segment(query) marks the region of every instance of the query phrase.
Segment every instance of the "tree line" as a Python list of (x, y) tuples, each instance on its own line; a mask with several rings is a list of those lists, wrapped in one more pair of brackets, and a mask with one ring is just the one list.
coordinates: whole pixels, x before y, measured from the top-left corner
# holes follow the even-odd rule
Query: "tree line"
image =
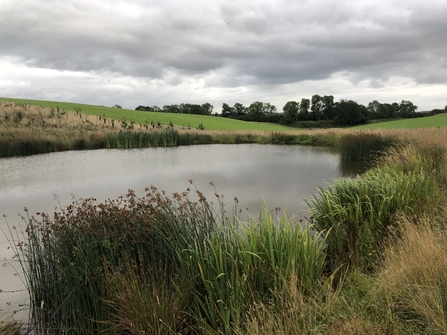
[(143, 106), (141, 105), (135, 108), (135, 110), (151, 112), (158, 112), (175, 113), (190, 114), (207, 115), (211, 115), (213, 111), (213, 105), (207, 102), (201, 105), (199, 104), (192, 104), (186, 103), (169, 105), (165, 105), (161, 108), (157, 106)]
[[(232, 106), (226, 103), (222, 104), (221, 117), (237, 119), (247, 121), (278, 123), (291, 126), (312, 127), (349, 126), (364, 124), (371, 120), (410, 118), (432, 115), (447, 112), (447, 106), (443, 109), (436, 109), (429, 112), (417, 112), (418, 107), (410, 101), (404, 100), (400, 102), (386, 103), (381, 103), (375, 100), (365, 106), (352, 100), (343, 99), (337, 102), (331, 94), (322, 96), (315, 94), (310, 99), (304, 98), (299, 101), (289, 101), (282, 107), (282, 113), (277, 111), (276, 107), (269, 103), (257, 101), (247, 106), (237, 102)], [(201, 105), (195, 104), (166, 105), (161, 108), (154, 106), (138, 106), (135, 110), (148, 111), (192, 114), (211, 115), (213, 111), (213, 105), (206, 103)]]

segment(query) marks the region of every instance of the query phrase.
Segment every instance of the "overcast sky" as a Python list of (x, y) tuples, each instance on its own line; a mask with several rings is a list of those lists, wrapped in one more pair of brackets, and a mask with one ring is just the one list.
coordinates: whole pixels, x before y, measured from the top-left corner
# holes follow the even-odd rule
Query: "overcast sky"
[(76, 102), (110, 106), (117, 104), (132, 109), (139, 105), (156, 105), (210, 102), (218, 112), (224, 102), (233, 105), (236, 101), (248, 105), (254, 101), (271, 102), (280, 112), (287, 101), (310, 97), (314, 94), (334, 95), (336, 101), (347, 97), (365, 105), (372, 100), (389, 103), (409, 99), (422, 110), (444, 107), (447, 103), (447, 0), (333, 0), (125, 0), (0, 0), (0, 96)]

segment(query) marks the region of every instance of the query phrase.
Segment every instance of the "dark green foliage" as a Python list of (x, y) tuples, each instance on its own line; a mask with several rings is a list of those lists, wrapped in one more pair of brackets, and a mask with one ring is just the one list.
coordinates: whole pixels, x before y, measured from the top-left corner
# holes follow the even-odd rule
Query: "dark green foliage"
[(348, 134), (343, 136), (340, 142), (340, 152), (342, 160), (354, 160), (371, 161), (377, 158), (389, 149), (398, 145), (399, 144), (397, 138), (390, 136), (386, 136), (378, 134), (368, 133), (357, 133), (355, 134)]
[(368, 171), (363, 175), (353, 179), (348, 178), (336, 180), (327, 189), (319, 188), (318, 195), (311, 198), (308, 202), (311, 214), (311, 220), (319, 231), (328, 233), (326, 240), (329, 264), (331, 272), (341, 265), (348, 265), (358, 267), (365, 270), (371, 270), (375, 265), (381, 254), (383, 247), (382, 243), (392, 227), (395, 214), (399, 212), (408, 215), (423, 211), (429, 200), (436, 197), (436, 185), (430, 176), (434, 166), (432, 161), (423, 158), (419, 155), (412, 153), (400, 161), (386, 164)]
[(207, 144), (211, 144), (216, 143), (211, 135), (207, 134), (193, 133), (183, 133), (178, 135), (178, 145), (186, 145)]
[(188, 191), (169, 198), (152, 186), (145, 197), (139, 198), (131, 191), (124, 197), (99, 204), (93, 198), (76, 202), (57, 213), (51, 218), (45, 214), (40, 214), (41, 219), (27, 218), (27, 243), (18, 245), (22, 266), (29, 266), (26, 279), (31, 298), (31, 316), (37, 329), (43, 332), (50, 327), (57, 333), (94, 334), (107, 331), (111, 313), (106, 297), (115, 295), (104, 288), (107, 267), (117, 268), (127, 261), (149, 271), (161, 268), (167, 276), (178, 274), (182, 266), (178, 252), (193, 244), (202, 242), (208, 236), (215, 221), (212, 211), (202, 194), (198, 191), (199, 201), (194, 203), (187, 198)]
[(148, 132), (126, 131), (121, 131), (117, 133), (111, 133), (106, 135), (105, 142), (105, 148), (133, 148), (156, 147), (170, 147), (178, 145), (178, 132), (169, 128), (168, 130)]

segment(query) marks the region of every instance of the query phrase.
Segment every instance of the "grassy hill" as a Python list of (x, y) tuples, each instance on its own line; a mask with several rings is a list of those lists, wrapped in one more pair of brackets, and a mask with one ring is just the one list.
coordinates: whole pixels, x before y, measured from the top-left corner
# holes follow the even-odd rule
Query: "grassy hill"
[(124, 119), (129, 122), (132, 121), (136, 124), (142, 124), (154, 122), (166, 126), (171, 122), (176, 126), (195, 128), (202, 124), (205, 130), (231, 130), (254, 131), (270, 131), (274, 132), (295, 130), (292, 128), (273, 124), (253, 122), (248, 122), (220, 117), (188, 114), (179, 114), (156, 112), (146, 112), (124, 109), (67, 102), (61, 102), (37, 100), (33, 100), (9, 98), (0, 98), (0, 100), (16, 103), (42, 107), (57, 108), (61, 110), (72, 111), (80, 110), (81, 114), (95, 115), (119, 121)]
[(435, 116), (427, 117), (415, 118), (375, 123), (355, 127), (352, 129), (413, 129), (417, 128), (438, 127), (443, 127), (447, 126), (447, 114), (441, 114)]

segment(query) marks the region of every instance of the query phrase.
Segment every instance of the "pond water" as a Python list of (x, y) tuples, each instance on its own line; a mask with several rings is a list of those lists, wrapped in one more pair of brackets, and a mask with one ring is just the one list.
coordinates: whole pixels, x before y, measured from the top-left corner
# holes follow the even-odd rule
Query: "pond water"
[[(215, 190), (209, 183), (213, 182), (218, 193), (223, 195), (229, 211), (233, 210), (235, 196), (239, 199), (238, 209), (247, 209), (256, 216), (265, 202), (272, 209), (279, 207), (286, 210), (288, 216), (299, 213), (306, 209), (303, 201), (317, 191), (317, 186), (323, 186), (334, 178), (355, 176), (361, 167), (353, 163), (341, 163), (338, 154), (328, 149), (309, 147), (246, 144), (240, 145), (203, 145), (186, 147), (115, 150), (74, 151), (13, 158), (0, 159), (0, 215), (7, 216), (0, 221), (0, 226), (4, 231), (8, 227), (24, 225), (17, 214), (23, 214), (25, 206), (31, 215), (37, 212), (52, 213), (56, 207), (69, 205), (75, 199), (95, 197), (100, 203), (109, 198), (114, 199), (131, 189), (143, 196), (145, 187), (153, 185), (169, 194), (183, 191), (192, 185), (187, 181), (193, 179), (195, 186), (210, 199), (214, 199)], [(27, 295), (22, 282), (18, 264), (10, 261), (12, 256), (6, 239), (0, 231), (0, 256), (5, 264), (0, 271), (0, 308), (10, 312), (17, 309), (17, 303), (21, 301), (27, 302)]]

